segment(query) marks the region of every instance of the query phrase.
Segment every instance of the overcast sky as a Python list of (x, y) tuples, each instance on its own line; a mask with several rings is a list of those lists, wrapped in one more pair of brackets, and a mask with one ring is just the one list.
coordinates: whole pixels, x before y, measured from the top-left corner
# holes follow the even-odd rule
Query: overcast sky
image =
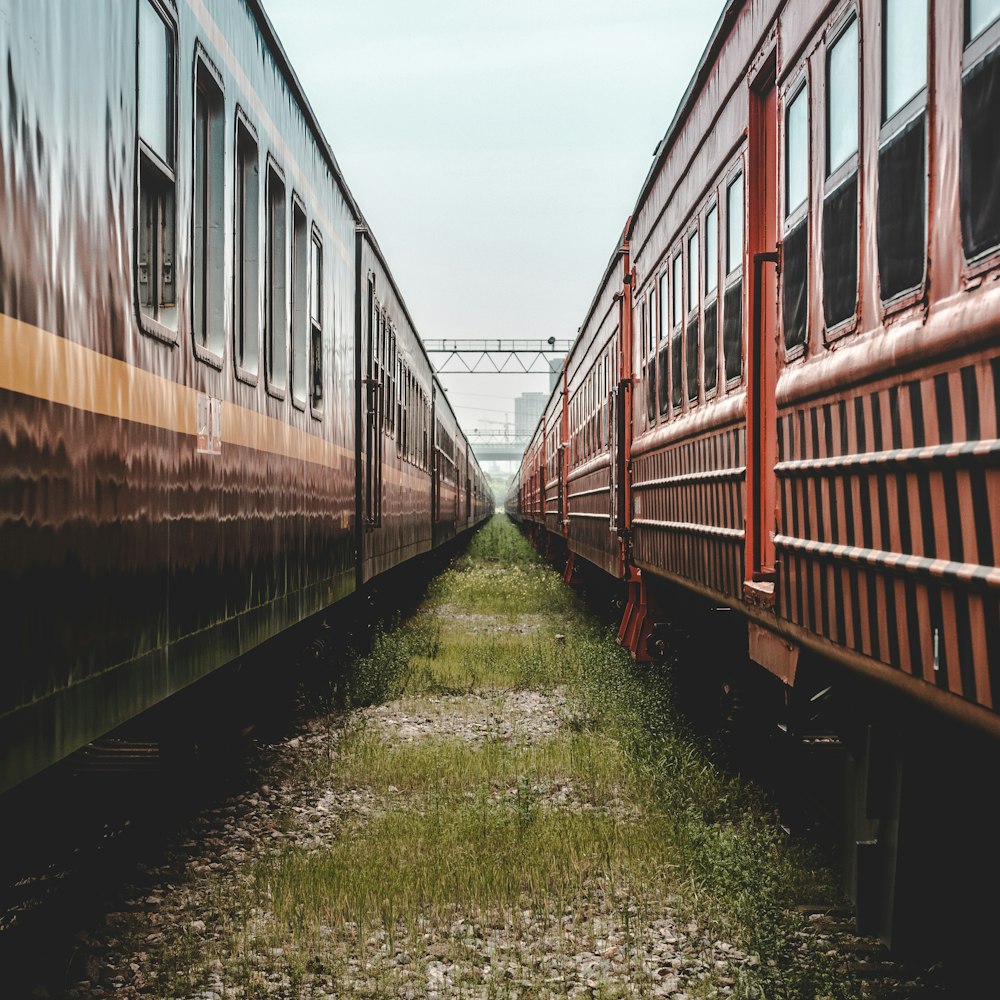
[[(265, 5), (353, 191), (382, 248), (423, 338), (573, 338), (584, 316), (651, 163), (652, 152), (666, 130), (721, 12), (724, 0), (497, 0), (265, 0)], [(466, 429), (498, 427), (520, 392), (549, 389), (546, 376), (443, 376), (453, 405)]]

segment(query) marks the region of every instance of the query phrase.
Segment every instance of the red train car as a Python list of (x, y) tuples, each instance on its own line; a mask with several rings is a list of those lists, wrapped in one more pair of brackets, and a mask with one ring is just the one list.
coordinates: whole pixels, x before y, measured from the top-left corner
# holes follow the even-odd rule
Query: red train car
[[(919, 941), (935, 924), (935, 907), (959, 901), (964, 876), (997, 886), (997, 867), (983, 835), (990, 806), (973, 771), (998, 766), (1000, 643), (1000, 160), (995, 135), (1000, 113), (1000, 5), (993, 0), (955, 4), (873, 0), (735, 0), (727, 5), (639, 194), (625, 237), (631, 267), (615, 281), (617, 250), (597, 297), (631, 299), (631, 337), (621, 337), (619, 393), (627, 402), (621, 469), (623, 508), (617, 527), (630, 594), (620, 636), (637, 658), (653, 658), (670, 627), (701, 621), (706, 632), (738, 634), (750, 662), (771, 677), (766, 708), (791, 731), (828, 726), (846, 746), (845, 865), (863, 922), (890, 937)], [(605, 526), (617, 515), (606, 486), (598, 409), (587, 394), (596, 309), (592, 307), (570, 359), (567, 436), (580, 484), (568, 497), (571, 550), (609, 573), (616, 570), (582, 529), (574, 542), (575, 513)]]

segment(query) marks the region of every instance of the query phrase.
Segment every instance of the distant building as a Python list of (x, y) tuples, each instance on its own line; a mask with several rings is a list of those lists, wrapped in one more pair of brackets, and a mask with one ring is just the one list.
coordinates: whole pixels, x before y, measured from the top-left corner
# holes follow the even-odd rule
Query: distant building
[(543, 411), (548, 398), (547, 394), (538, 392), (528, 392), (515, 398), (515, 437), (522, 439), (530, 438), (536, 427)]

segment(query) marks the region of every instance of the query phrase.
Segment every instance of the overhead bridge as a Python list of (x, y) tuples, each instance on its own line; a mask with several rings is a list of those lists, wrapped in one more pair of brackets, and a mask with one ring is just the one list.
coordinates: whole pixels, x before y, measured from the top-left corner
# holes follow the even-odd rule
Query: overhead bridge
[(529, 441), (528, 437), (511, 433), (486, 431), (482, 432), (474, 430), (467, 433), (468, 440), (477, 458), (481, 464), (488, 461), (501, 461), (516, 462), (520, 461)]
[(573, 340), (551, 337), (546, 340), (534, 339), (453, 339), (425, 340), (424, 345), (428, 354), (445, 355), (444, 359), (434, 366), (440, 374), (468, 373), (519, 374), (548, 374), (550, 370), (550, 358), (566, 356), (572, 346)]

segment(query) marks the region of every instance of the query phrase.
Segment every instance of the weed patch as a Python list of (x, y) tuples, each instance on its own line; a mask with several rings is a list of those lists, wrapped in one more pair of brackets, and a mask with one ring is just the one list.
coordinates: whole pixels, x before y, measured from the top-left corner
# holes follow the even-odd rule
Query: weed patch
[[(375, 803), (347, 817), (338, 834), (318, 841), (305, 824), (301, 843), (292, 828), (287, 846), (263, 851), (250, 866), (242, 894), (229, 900), (231, 961), (251, 994), (262, 968), (278, 966), (290, 985), (335, 979), (343, 995), (398, 995), (399, 991), (506, 996), (562, 995), (578, 988), (606, 997), (649, 993), (656, 982), (673, 981), (690, 996), (706, 995), (723, 969), (734, 997), (855, 997), (857, 985), (833, 974), (834, 962), (803, 934), (793, 903), (835, 898), (829, 875), (814, 855), (786, 840), (755, 788), (715, 767), (711, 748), (694, 737), (674, 707), (668, 670), (637, 667), (582, 608), (573, 593), (508, 522), (498, 517), (481, 529), (463, 555), (433, 582), (421, 610), (375, 636), (370, 653), (356, 661), (345, 687), (350, 718), (329, 720), (329, 752), (302, 756), (292, 777), (305, 798)], [(680, 947), (685, 957), (676, 965), (663, 964)]]

